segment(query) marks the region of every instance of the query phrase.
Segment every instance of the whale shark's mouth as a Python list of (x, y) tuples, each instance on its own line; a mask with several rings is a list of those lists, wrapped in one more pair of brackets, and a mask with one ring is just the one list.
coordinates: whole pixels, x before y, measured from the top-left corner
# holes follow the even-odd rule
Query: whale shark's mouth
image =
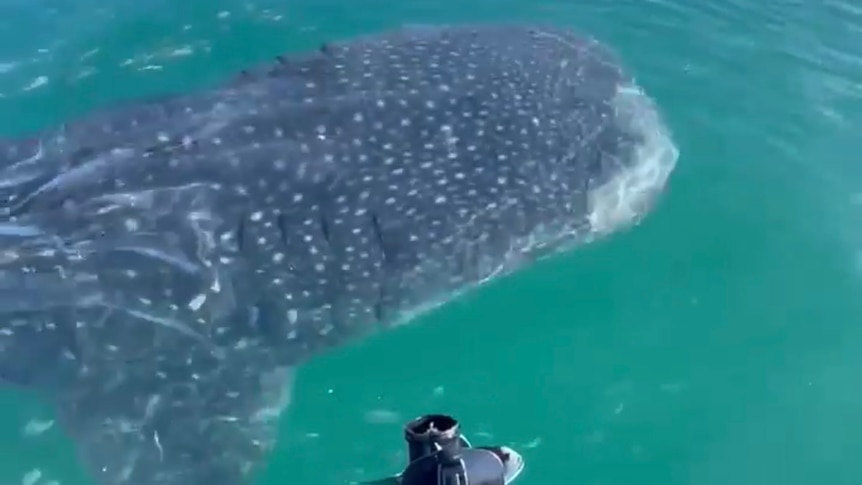
[(603, 235), (637, 224), (652, 208), (676, 165), (679, 153), (668, 129), (662, 121), (652, 101), (637, 85), (619, 86), (612, 103), (615, 110), (617, 127), (640, 141), (632, 147), (628, 163), (609, 180), (589, 191), (587, 219), (590, 227), (591, 237)]

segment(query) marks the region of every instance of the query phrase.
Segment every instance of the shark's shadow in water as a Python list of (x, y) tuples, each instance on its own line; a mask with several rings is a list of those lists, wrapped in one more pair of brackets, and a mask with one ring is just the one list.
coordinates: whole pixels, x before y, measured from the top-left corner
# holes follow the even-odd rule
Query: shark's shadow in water
[(97, 482), (106, 485), (238, 485), (264, 461), (275, 442), (277, 419), (289, 403), (293, 368), (315, 355), (377, 329), (395, 326), (484, 282), (633, 223), (649, 211), (677, 161), (677, 151), (653, 104), (624, 72), (612, 53), (599, 43), (562, 29), (507, 25), (409, 28), (327, 45), (315, 52), (286, 56), (234, 78), (216, 90), (122, 105), (28, 137), (0, 142), (0, 378), (39, 391), (57, 405), (59, 418)]

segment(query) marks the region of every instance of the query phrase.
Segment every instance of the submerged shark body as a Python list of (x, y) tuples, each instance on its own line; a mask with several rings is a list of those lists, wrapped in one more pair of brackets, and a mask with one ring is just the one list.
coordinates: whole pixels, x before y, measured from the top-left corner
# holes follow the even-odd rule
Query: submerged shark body
[(274, 444), (278, 417), (289, 401), (293, 369), (315, 354), (376, 329), (392, 327), (491, 278), (520, 268), (535, 258), (561, 251), (633, 223), (648, 211), (675, 164), (678, 154), (653, 107), (604, 46), (566, 31), (509, 26), (451, 28), (411, 28), (324, 46), (317, 52), (280, 58), (272, 66), (247, 72), (211, 92), (137, 103), (95, 114), (55, 130), (0, 145), (0, 378), (42, 392), (56, 403), (60, 421), (76, 443), (82, 460), (99, 483), (145, 485), (244, 484)]

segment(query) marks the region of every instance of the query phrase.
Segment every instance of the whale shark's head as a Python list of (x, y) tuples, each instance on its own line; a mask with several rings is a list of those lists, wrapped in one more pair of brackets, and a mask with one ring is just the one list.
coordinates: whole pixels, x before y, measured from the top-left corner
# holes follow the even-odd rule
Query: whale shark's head
[(591, 233), (595, 235), (607, 234), (636, 224), (652, 209), (660, 194), (664, 189), (678, 159), (678, 150), (652, 102), (636, 84), (632, 83), (626, 85), (620, 84), (609, 105), (612, 109), (611, 117), (602, 136), (616, 140), (611, 143), (600, 143), (595, 145), (600, 149), (588, 169), (587, 186), (587, 217)]
[(534, 55), (545, 56), (548, 63), (552, 60), (559, 65), (555, 75), (549, 76), (545, 88), (553, 91), (558, 133), (564, 147), (560, 170), (572, 188), (571, 231), (562, 237), (577, 235), (578, 242), (614, 232), (636, 224), (653, 208), (677, 162), (678, 150), (654, 103), (624, 70), (617, 56), (604, 44), (577, 37), (570, 31), (538, 30), (532, 32), (536, 43)]

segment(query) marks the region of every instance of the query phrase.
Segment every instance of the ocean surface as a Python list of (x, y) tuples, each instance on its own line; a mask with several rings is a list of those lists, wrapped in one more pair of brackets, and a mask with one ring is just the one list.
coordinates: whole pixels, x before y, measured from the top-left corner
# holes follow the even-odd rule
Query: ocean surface
[[(401, 431), (404, 421), (425, 412), (454, 414), (474, 444), (508, 444), (523, 453), (528, 465), (518, 485), (862, 485), (862, 137), (862, 7), (851, 1), (562, 0), (384, 1), (307, 0), (195, 1), (0, 0), (0, 134), (8, 136), (57, 123), (111, 102), (168, 91), (199, 89), (283, 52), (314, 48), (321, 42), (408, 24), (530, 21), (570, 26), (610, 44), (660, 107), (682, 154), (667, 191), (653, 213), (638, 227), (492, 283), (399, 329), (326, 354), (300, 370), (278, 447), (259, 485), (325, 485), (369, 479), (400, 470), (406, 457)], [(40, 434), (26, 423), (35, 415), (47, 429), (52, 410), (29, 395), (0, 393), (0, 484), (92, 485), (57, 425)]]

